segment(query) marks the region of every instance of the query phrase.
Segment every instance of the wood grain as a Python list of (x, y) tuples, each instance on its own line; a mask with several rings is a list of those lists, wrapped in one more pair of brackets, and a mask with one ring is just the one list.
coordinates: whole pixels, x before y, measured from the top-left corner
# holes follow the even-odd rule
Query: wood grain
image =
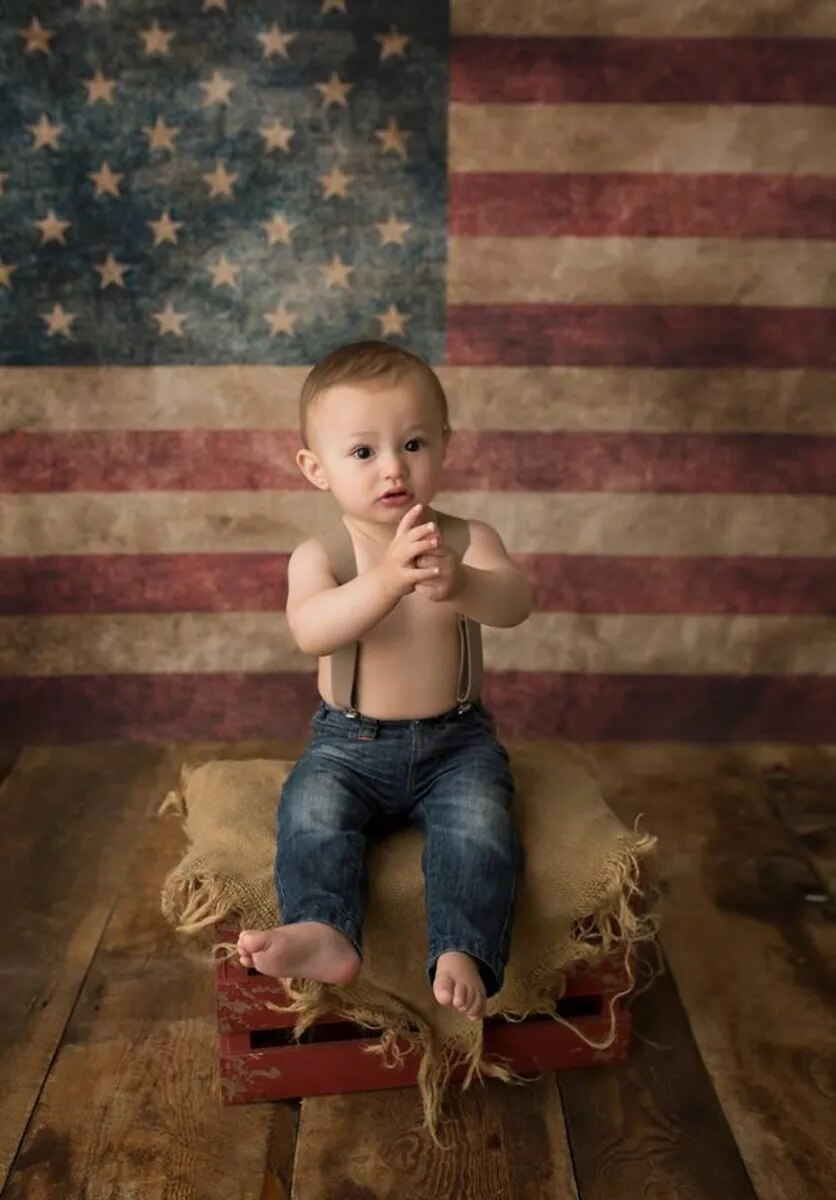
[(766, 801), (763, 771), (781, 764), (787, 769), (825, 760), (821, 752), (764, 748), (744, 755), (727, 746), (699, 756), (688, 752), (681, 762), (674, 747), (652, 749), (653, 765), (642, 779), (641, 751), (633, 748), (622, 758), (617, 746), (601, 751), (608, 801), (626, 822), (643, 812), (643, 825), (659, 836), (665, 888), (662, 939), (694, 1036), (760, 1200), (831, 1200), (836, 1179), (836, 1150), (832, 1136), (833, 1097), (836, 1092), (836, 1014), (833, 966), (836, 961), (836, 925), (806, 903), (803, 896), (815, 875)]
[(82, 985), (136, 846), (136, 834), (148, 805), (148, 781), (156, 779), (162, 752), (152, 746), (81, 746), (57, 750), (44, 747), (25, 749), (3, 786), (0, 808), (0, 873), (4, 882), (3, 986), (0, 990), (0, 1075), (4, 1082), (0, 1095), (0, 1187), (5, 1178)]
[[(146, 815), (143, 827), (136, 832), (139, 855), (126, 873), (123, 885), (3, 1194), (4, 1200), (53, 1200), (56, 1195), (96, 1200), (141, 1196), (142, 1200), (276, 1199), (287, 1157), (273, 1137), (273, 1106), (222, 1109), (217, 1092), (214, 999), (211, 971), (193, 943), (185, 943), (164, 922), (158, 905), (162, 878), (181, 854), (184, 843), (177, 819), (153, 816), (165, 790), (176, 778), (179, 760), (201, 754), (180, 748), (167, 754), (163, 770), (153, 767), (133, 780)], [(96, 751), (100, 777), (115, 779), (109, 800), (118, 808), (123, 781), (117, 778), (110, 749)], [(67, 771), (67, 751), (50, 752), (50, 763)]]
[(578, 1200), (554, 1076), (550, 1075), (520, 1088), (491, 1081), (462, 1093), (452, 1089), (440, 1135), (445, 1148), (440, 1151), (425, 1132), (419, 1099), (415, 1089), (398, 1089), (382, 1093), (312, 1098), (302, 1102), (292, 1200), (447, 1200), (540, 1200), (544, 1197)]

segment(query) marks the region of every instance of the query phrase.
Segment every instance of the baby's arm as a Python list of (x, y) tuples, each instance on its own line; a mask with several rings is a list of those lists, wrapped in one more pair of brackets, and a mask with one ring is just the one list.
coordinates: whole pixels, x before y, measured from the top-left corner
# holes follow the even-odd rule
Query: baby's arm
[(463, 586), (452, 602), (458, 611), (475, 621), (492, 627), (512, 627), (520, 624), (530, 615), (533, 605), (533, 590), (527, 578), (510, 559), (500, 536), (489, 524), (478, 520), (470, 520), (470, 542), (462, 564)]

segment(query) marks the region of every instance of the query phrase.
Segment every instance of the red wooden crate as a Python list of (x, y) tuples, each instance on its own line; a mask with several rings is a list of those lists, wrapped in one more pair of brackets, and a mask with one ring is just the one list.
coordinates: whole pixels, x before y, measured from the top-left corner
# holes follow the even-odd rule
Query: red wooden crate
[[(366, 1052), (380, 1043), (380, 1037), (333, 1014), (322, 1015), (297, 1042), (291, 1036), (297, 1014), (274, 1011), (288, 1002), (281, 982), (242, 967), (236, 959), (217, 963), (215, 977), (219, 1030), (219, 1059), (222, 1100), (228, 1104), (409, 1086), (416, 1083), (419, 1055), (409, 1052), (398, 1067), (387, 1068), (379, 1055)], [(615, 1000), (615, 1040), (605, 1051), (586, 1045), (572, 1030), (547, 1016), (533, 1017), (521, 1022), (509, 1022), (499, 1016), (484, 1020), (484, 1044), (488, 1057), (498, 1057), (519, 1074), (624, 1061), (629, 1053), (631, 1014)], [(602, 1042), (610, 1028), (610, 998), (628, 985), (623, 955), (591, 971), (574, 973), (555, 1009), (590, 1040)], [(228, 927), (218, 929), (218, 939), (234, 943), (238, 931)], [(460, 1067), (453, 1078), (462, 1078), (465, 1069)]]

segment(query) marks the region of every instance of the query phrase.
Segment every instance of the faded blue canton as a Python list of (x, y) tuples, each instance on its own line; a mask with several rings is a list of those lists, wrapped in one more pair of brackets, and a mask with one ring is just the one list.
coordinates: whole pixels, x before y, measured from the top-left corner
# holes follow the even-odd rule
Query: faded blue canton
[(438, 363), (444, 358), (448, 5), (437, 0), (295, 0), (169, 0), (38, 0), (4, 0), (0, 44), (0, 361), (7, 364), (309, 363), (341, 341), (382, 336)]

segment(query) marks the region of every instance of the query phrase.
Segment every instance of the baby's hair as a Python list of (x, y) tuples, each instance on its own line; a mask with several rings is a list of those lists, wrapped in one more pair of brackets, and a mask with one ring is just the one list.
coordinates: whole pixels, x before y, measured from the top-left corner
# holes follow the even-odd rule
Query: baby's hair
[(386, 380), (397, 381), (405, 375), (412, 375), (438, 402), (445, 433), (450, 431), (447, 399), (440, 381), (430, 366), (418, 356), (404, 349), (382, 341), (366, 340), (343, 345), (330, 352), (313, 367), (307, 376), (301, 390), (299, 412), (300, 429), (303, 446), (309, 448), (308, 434), (310, 413), (317, 399), (328, 389), (338, 384), (351, 381)]

